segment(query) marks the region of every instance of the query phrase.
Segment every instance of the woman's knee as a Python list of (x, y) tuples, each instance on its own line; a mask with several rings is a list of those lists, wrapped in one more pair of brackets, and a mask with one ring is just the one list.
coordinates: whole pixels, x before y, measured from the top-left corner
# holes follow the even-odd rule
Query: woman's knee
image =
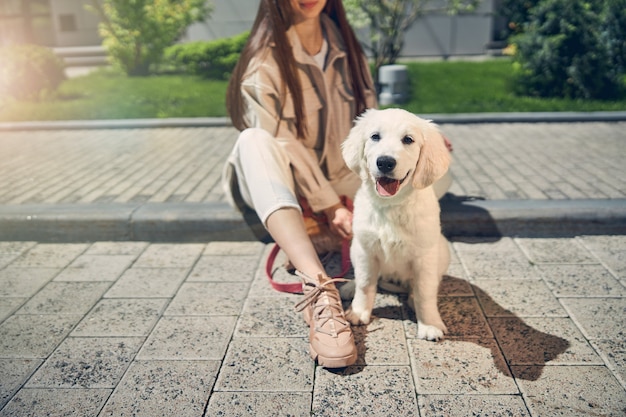
[(273, 145), (274, 138), (266, 131), (262, 129), (258, 128), (249, 128), (240, 132), (239, 136), (237, 140), (238, 146), (245, 149), (262, 148)]

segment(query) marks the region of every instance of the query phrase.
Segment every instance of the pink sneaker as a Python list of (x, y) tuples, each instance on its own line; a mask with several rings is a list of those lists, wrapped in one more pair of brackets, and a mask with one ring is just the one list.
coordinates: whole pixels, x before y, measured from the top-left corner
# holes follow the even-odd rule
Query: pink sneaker
[(335, 286), (335, 282), (343, 282), (347, 280), (339, 278), (332, 279), (319, 274), (316, 281), (298, 271), (296, 272), (303, 280), (303, 285), (304, 298), (296, 306), (296, 311), (303, 311), (305, 319), (310, 328), (310, 353), (313, 359), (320, 365), (327, 368), (340, 368), (352, 365), (357, 361), (357, 351), (350, 325), (345, 316), (338, 290)]

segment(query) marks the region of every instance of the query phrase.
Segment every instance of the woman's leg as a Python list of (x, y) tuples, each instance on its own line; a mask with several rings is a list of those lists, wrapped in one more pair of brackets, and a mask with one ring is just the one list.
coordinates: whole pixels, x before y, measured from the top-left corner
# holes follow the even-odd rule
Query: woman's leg
[(332, 280), (328, 277), (305, 228), (300, 207), (297, 201), (289, 159), (278, 143), (267, 132), (257, 129), (248, 129), (240, 135), (231, 159), (235, 169), (240, 194), (246, 205), (254, 208), (273, 239), (285, 252), (296, 269), (305, 276), (304, 300), (299, 304), (310, 327), (310, 348), (312, 357), (322, 366), (333, 368), (349, 366), (356, 361), (357, 352), (350, 326), (345, 318), (339, 294)]
[(279, 209), (270, 214), (266, 221), (266, 226), (268, 231), (275, 241), (283, 250), (294, 267), (299, 271), (312, 278), (316, 277), (320, 273), (325, 275), (324, 268), (314, 247), (306, 231), (301, 212), (293, 208), (288, 207)]

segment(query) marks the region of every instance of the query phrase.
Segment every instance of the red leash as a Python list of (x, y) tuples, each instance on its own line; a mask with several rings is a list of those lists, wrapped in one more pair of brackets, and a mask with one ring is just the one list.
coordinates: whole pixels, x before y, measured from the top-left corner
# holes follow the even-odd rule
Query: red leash
[[(278, 254), (282, 248), (277, 244), (274, 245), (268, 256), (266, 264), (266, 274), (272, 287), (277, 291), (291, 293), (302, 293), (302, 283), (300, 282), (284, 283), (278, 282), (273, 279), (272, 269)], [(345, 239), (342, 243), (341, 257), (342, 255), (341, 264), (342, 269), (339, 276), (334, 278), (342, 278), (348, 273), (351, 267), (350, 252), (350, 240)]]
[[(302, 293), (302, 282), (284, 283), (276, 282), (273, 278), (272, 269), (276, 259), (281, 249), (278, 244), (274, 245), (268, 256), (266, 264), (266, 274), (272, 287), (277, 291), (291, 293)], [(339, 277), (333, 278), (343, 278), (349, 271), (351, 267), (350, 252), (350, 240), (344, 239), (341, 246), (341, 271)], [(311, 217), (315, 219), (319, 222), (327, 222), (325, 217), (315, 214), (305, 200), (301, 199), (300, 203), (303, 209), (303, 217)], [(351, 211), (353, 211), (352, 201), (348, 198), (342, 195), (342, 203)]]

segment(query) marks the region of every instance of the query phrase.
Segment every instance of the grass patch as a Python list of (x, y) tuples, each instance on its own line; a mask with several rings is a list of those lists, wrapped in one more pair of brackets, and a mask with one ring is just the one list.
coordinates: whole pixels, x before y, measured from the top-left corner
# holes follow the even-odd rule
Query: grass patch
[(402, 106), (409, 111), (420, 114), (437, 113), (523, 112), (592, 111), (626, 111), (626, 97), (616, 101), (578, 100), (555, 98), (548, 99), (532, 97), (521, 97), (513, 94), (510, 89), (511, 77), (511, 60), (507, 58), (499, 58), (482, 62), (424, 62), (408, 64), (411, 93), (410, 101)]
[(208, 81), (195, 76), (179, 75), (164, 75), (145, 77), (131, 77), (106, 69), (102, 69), (88, 75), (67, 80), (61, 85), (54, 97), (40, 102), (12, 102), (0, 107), (0, 121), (50, 120), (66, 120), (154, 118), (225, 116), (225, 93), (227, 81)]
[[(65, 80), (54, 97), (40, 102), (6, 102), (0, 105), (0, 121), (67, 120), (191, 117), (226, 117), (225, 102), (226, 81), (215, 81), (187, 75), (162, 75), (147, 77), (129, 77), (108, 69), (102, 69), (83, 77)], [(511, 70), (511, 59), (503, 58), (477, 62), (412, 62), (407, 64), (411, 82), (411, 98), (409, 102), (399, 106), (417, 114), (444, 113), (509, 112), (567, 111), (626, 111), (626, 97), (616, 101), (549, 99), (515, 96), (509, 89)]]

